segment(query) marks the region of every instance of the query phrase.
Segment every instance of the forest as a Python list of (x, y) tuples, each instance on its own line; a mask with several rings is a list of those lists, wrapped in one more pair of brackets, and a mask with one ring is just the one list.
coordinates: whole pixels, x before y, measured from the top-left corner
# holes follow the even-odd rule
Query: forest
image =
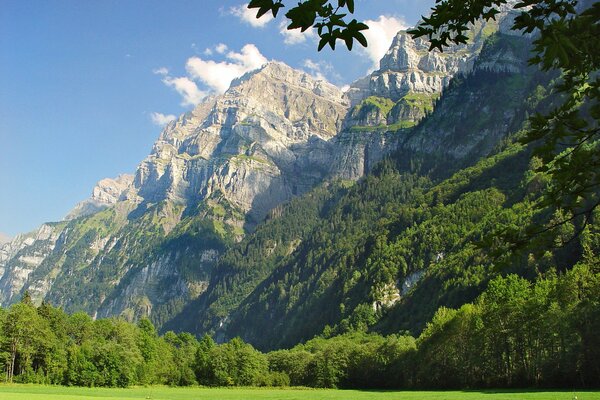
[[(5, 367), (4, 380), (11, 382), (59, 384), (71, 386), (110, 387), (157, 384), (176, 386), (202, 385), (213, 386), (303, 386), (336, 388), (434, 389), (504, 387), (595, 387), (600, 373), (600, 273), (597, 256), (589, 255), (566, 273), (551, 269), (533, 283), (513, 274), (492, 279), (483, 293), (472, 302), (455, 309), (440, 307), (419, 337), (397, 334), (385, 336), (358, 328), (336, 336), (327, 332), (292, 348), (262, 353), (238, 338), (218, 345), (208, 334), (199, 340), (191, 334), (168, 332), (160, 336), (150, 321), (145, 318), (134, 324), (115, 318), (94, 320), (85, 313), (68, 314), (45, 303), (35, 308), (28, 295), (7, 309), (0, 309), (0, 357)], [(585, 231), (584, 243), (599, 242), (600, 234)]]

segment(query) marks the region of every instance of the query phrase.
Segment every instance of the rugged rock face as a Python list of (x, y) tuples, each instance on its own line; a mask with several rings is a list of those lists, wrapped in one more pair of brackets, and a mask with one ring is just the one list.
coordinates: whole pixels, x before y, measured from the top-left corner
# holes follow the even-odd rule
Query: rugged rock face
[(106, 178), (99, 181), (93, 189), (91, 197), (77, 204), (69, 213), (64, 220), (69, 220), (84, 216), (91, 215), (119, 201), (125, 200), (132, 195), (132, 185), (134, 176), (129, 174), (121, 174), (116, 179)]
[[(387, 125), (394, 129), (411, 127), (432, 111), (435, 102), (454, 76), (471, 72), (487, 39), (498, 30), (503, 33), (510, 32), (514, 16), (509, 7), (505, 7), (499, 16), (498, 21), (476, 22), (467, 34), (471, 38), (467, 44), (450, 46), (442, 52), (437, 50), (429, 51), (429, 45), (425, 38), (414, 39), (404, 31), (398, 32), (389, 50), (382, 59), (378, 70), (352, 84), (347, 95), (353, 109), (345, 122), (346, 127), (359, 127)], [(499, 54), (497, 61), (489, 59), (490, 68), (511, 68), (511, 62), (517, 58), (510, 54)], [(374, 100), (381, 105), (373, 108)], [(380, 106), (389, 102), (389, 106)]]
[(429, 52), (427, 42), (422, 39), (413, 39), (405, 32), (399, 32), (395, 38), (390, 48), (381, 61), (379, 70), (374, 72), (370, 76), (356, 82), (348, 93), (353, 105), (360, 103), (360, 101), (369, 96), (376, 96), (389, 98), (394, 102), (399, 100), (409, 92), (422, 93), (440, 93), (456, 73), (470, 70), (484, 40), (476, 40), (469, 45), (453, 46), (442, 53), (438, 51)]
[(314, 80), (308, 75), (280, 63), (269, 63), (259, 70), (248, 74), (233, 82), (230, 89), (222, 96), (209, 99), (190, 114), (169, 125), (156, 143), (151, 154), (139, 167), (134, 182), (137, 192), (146, 201), (170, 200), (184, 204), (193, 204), (219, 193), (230, 203), (249, 215), (255, 221), (260, 221), (272, 207), (313, 186), (321, 177), (319, 171), (298, 167), (306, 153), (309, 142), (327, 141), (337, 133), (348, 107), (340, 90), (327, 82)]
[(18, 295), (25, 284), (29, 276), (44, 260), (47, 256), (54, 249), (62, 224), (44, 224), (34, 231), (26, 234), (20, 234), (11, 241), (0, 246), (0, 304), (8, 304), (18, 299)]

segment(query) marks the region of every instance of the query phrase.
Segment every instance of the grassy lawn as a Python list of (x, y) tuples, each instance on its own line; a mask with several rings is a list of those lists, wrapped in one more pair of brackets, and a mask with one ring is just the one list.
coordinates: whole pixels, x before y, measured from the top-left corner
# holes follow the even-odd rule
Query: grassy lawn
[(376, 400), (380, 399), (421, 400), (463, 399), (510, 400), (573, 400), (576, 394), (578, 400), (600, 400), (600, 392), (544, 391), (530, 391), (526, 392), (510, 391), (450, 391), (446, 392), (422, 391), (410, 391), (396, 392), (304, 389), (218, 388), (180, 388), (158, 387), (121, 389), (107, 388), (84, 388), (30, 385), (0, 385), (0, 400), (41, 400), (124, 399), (183, 400), (201, 399), (206, 400), (230, 400), (237, 399), (250, 400), (254, 399), (291, 400), (335, 400), (339, 399)]

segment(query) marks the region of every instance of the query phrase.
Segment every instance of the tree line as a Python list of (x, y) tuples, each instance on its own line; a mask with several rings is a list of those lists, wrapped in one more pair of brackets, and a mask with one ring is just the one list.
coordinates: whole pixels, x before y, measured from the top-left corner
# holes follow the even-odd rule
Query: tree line
[[(218, 345), (208, 334), (199, 340), (191, 334), (168, 332), (160, 336), (149, 320), (143, 319), (136, 324), (115, 318), (94, 320), (85, 313), (68, 314), (46, 303), (36, 307), (28, 295), (8, 309), (0, 309), (0, 361), (5, 366), (4, 380), (10, 382), (55, 384), (77, 386), (119, 386), (159, 384), (178, 386), (199, 385), (220, 386), (281, 386), (296, 385), (338, 388), (382, 388), (391, 389), (517, 387), (595, 387), (600, 383), (600, 261), (591, 253), (567, 272), (547, 271), (533, 283), (516, 275), (499, 276), (491, 280), (486, 290), (473, 302), (456, 309), (441, 307), (418, 337), (402, 334), (382, 335), (359, 328), (337, 336), (329, 336), (327, 332), (293, 348), (263, 353), (238, 338)], [(589, 246), (597, 245), (600, 238), (599, 232), (586, 232)]]

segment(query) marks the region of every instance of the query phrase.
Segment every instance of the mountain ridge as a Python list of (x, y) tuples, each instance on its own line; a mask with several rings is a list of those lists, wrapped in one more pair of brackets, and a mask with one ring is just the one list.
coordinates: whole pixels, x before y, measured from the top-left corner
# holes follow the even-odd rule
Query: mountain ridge
[[(272, 62), (235, 80), (224, 95), (211, 97), (164, 128), (148, 156), (140, 163), (134, 177), (124, 176), (99, 182), (90, 199), (79, 204), (64, 222), (45, 225), (43, 230), (0, 249), (0, 305), (11, 304), (27, 289), (37, 303), (43, 299), (71, 311), (83, 310), (96, 317), (119, 315), (131, 320), (149, 315), (159, 327), (171, 320), (210, 288), (213, 271), (226, 251), (257, 228), (265, 218), (274, 218), (283, 204), (328, 182), (343, 186), (368, 174), (381, 160), (400, 149), (407, 160), (439, 159), (451, 154), (454, 160), (480, 157), (488, 153), (518, 117), (512, 113), (497, 127), (470, 137), (468, 146), (454, 141), (465, 131), (432, 129), (429, 116), (437, 107), (452, 102), (439, 93), (423, 98), (421, 92), (408, 91), (394, 103), (394, 89), (383, 99), (364, 88), (355, 86), (354, 94), (362, 91), (360, 102), (352, 106), (351, 95), (344, 95), (337, 87), (277, 62)], [(511, 64), (512, 53), (485, 53), (487, 63), (482, 69), (494, 71), (499, 63)], [(391, 48), (389, 58), (400, 51), (397, 44), (408, 39), (401, 32)], [(492, 113), (482, 124), (490, 127), (502, 118)], [(289, 243), (292, 254), (302, 243)], [(433, 89), (441, 91), (445, 86), (433, 85)], [(481, 41), (478, 52), (485, 52)], [(474, 60), (469, 71), (479, 64)], [(435, 68), (442, 64), (430, 63)]]

